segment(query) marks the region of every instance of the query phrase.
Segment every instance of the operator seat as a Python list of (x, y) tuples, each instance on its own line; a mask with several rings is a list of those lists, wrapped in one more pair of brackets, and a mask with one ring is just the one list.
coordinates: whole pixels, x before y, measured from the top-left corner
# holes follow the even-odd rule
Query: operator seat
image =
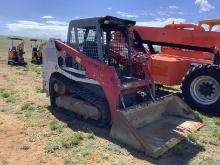
[(16, 47), (14, 45), (12, 48), (12, 51), (16, 51)]
[(36, 51), (37, 53), (37, 48), (35, 46), (32, 50), (32, 51)]

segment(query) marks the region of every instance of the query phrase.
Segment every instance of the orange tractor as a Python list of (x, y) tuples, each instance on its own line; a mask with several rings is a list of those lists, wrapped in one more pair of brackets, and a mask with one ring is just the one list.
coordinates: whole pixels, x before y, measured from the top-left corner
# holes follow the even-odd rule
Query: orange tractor
[(32, 58), (31, 62), (35, 64), (42, 64), (43, 50), (46, 43), (41, 40), (39, 44), (40, 45), (37, 45), (37, 41), (39, 40), (35, 39), (31, 39), (30, 41), (32, 42), (31, 46), (32, 50)]
[(32, 42), (31, 46), (32, 50), (32, 58), (31, 62), (35, 64), (42, 64), (42, 53), (41, 55), (38, 49), (37, 41), (39, 40), (35, 39), (30, 39), (31, 43)]
[[(163, 85), (172, 86), (181, 84), (182, 95), (184, 99), (189, 105), (198, 110), (210, 111), (215, 110), (219, 110), (220, 104), (220, 54), (219, 50), (220, 46), (220, 32), (211, 31), (214, 25), (220, 25), (220, 20), (216, 19), (217, 20), (210, 20), (200, 21), (199, 25), (191, 24), (172, 24), (168, 25), (163, 28), (147, 27), (134, 26), (134, 34), (138, 35), (138, 40), (134, 41), (137, 47), (144, 43), (148, 46), (151, 55), (148, 61), (148, 66), (152, 76), (155, 81)], [(154, 48), (155, 45), (161, 46), (161, 52), (157, 53)], [(209, 31), (207, 31), (200, 25), (205, 24), (209, 25)]]
[[(8, 53), (8, 64), (11, 65), (24, 65), (28, 64), (24, 61), (24, 59), (23, 55), (25, 54), (24, 49), (25, 44), (23, 39), (14, 37), (9, 37), (8, 39), (12, 40), (11, 41), (11, 48), (9, 48)], [(16, 47), (15, 44), (16, 41), (19, 42), (17, 45)]]

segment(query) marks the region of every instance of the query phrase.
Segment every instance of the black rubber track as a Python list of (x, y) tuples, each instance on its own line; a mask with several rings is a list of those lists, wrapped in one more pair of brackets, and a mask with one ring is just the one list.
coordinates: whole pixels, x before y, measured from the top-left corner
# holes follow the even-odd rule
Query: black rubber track
[(98, 121), (94, 120), (91, 120), (90, 122), (95, 125), (99, 127), (104, 127), (110, 124), (111, 118), (110, 110), (109, 109), (108, 103), (105, 98), (101, 98), (95, 95), (84, 88), (78, 83), (65, 77), (61, 75), (54, 77), (52, 77), (50, 81), (50, 85), (51, 93), (50, 91), (51, 106), (56, 107), (55, 100), (58, 95), (54, 92), (53, 87), (54, 82), (58, 82), (64, 84), (70, 92), (78, 96), (83, 100), (97, 107), (101, 115), (101, 117)]
[(220, 97), (215, 103), (207, 105), (206, 105), (198, 103), (196, 100), (194, 100), (190, 93), (190, 86), (194, 79), (200, 76), (209, 76), (213, 78), (220, 84), (220, 67), (216, 65), (199, 65), (195, 67), (194, 67), (187, 72), (182, 81), (181, 88), (184, 100), (193, 108), (199, 111), (213, 112), (220, 111)]

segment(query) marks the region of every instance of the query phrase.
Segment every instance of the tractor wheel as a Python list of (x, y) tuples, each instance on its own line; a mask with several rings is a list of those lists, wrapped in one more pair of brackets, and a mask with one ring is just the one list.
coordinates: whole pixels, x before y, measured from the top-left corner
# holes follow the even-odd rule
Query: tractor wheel
[(215, 65), (200, 65), (191, 69), (185, 76), (182, 81), (181, 88), (184, 100), (193, 108), (194, 108), (199, 111), (215, 111), (219, 110), (220, 104), (220, 67)]

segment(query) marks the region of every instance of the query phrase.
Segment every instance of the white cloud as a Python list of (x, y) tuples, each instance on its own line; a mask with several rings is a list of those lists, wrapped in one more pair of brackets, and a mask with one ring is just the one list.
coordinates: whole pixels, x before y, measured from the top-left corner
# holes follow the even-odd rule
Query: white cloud
[[(27, 20), (20, 20), (6, 24), (6, 28), (15, 35), (19, 35), (32, 37), (37, 38), (62, 38), (60, 39), (66, 40), (67, 32), (68, 28), (68, 24), (69, 23), (55, 20), (49, 20), (45, 22), (39, 22)], [(138, 22), (137, 21), (137, 25), (148, 26), (158, 27), (162, 27), (174, 21), (176, 23), (181, 23), (185, 22), (185, 19), (183, 18), (158, 18), (152, 21)]]
[(40, 18), (45, 19), (53, 19), (55, 17), (51, 16), (43, 16)]
[(215, 7), (208, 2), (208, 0), (195, 0), (195, 4), (199, 6), (200, 10), (200, 12), (207, 12), (215, 8)]
[(183, 12), (179, 11), (181, 12), (177, 12), (177, 14), (182, 15), (183, 15)]
[(168, 7), (171, 9), (178, 9), (179, 7), (175, 5), (172, 5)]
[(138, 18), (140, 16), (136, 15), (129, 14), (127, 13), (122, 11), (118, 11), (115, 13), (123, 17), (132, 18)]
[(84, 17), (75, 16), (74, 19), (82, 19)]
[(6, 28), (10, 31), (16, 34), (21, 34), (24, 36), (34, 37), (39, 38), (50, 38), (54, 37), (57, 38), (66, 39), (67, 31), (68, 27), (68, 23), (57, 21), (48, 21), (45, 23), (41, 23), (33, 21), (25, 20), (19, 20), (14, 22), (6, 24)]
[(184, 23), (186, 20), (183, 18), (158, 18), (152, 21), (137, 22), (137, 25), (142, 26), (158, 27), (163, 27), (168, 24), (172, 23), (174, 21), (176, 23)]
[(105, 9), (109, 10), (113, 10), (112, 9), (111, 7), (109, 7)]
[(156, 13), (160, 16), (168, 16), (170, 15), (166, 12), (164, 11), (159, 11)]
[(52, 21), (46, 21), (46, 23), (54, 25), (64, 25), (64, 26), (69, 24), (66, 22), (60, 21), (56, 21), (50, 20)]

